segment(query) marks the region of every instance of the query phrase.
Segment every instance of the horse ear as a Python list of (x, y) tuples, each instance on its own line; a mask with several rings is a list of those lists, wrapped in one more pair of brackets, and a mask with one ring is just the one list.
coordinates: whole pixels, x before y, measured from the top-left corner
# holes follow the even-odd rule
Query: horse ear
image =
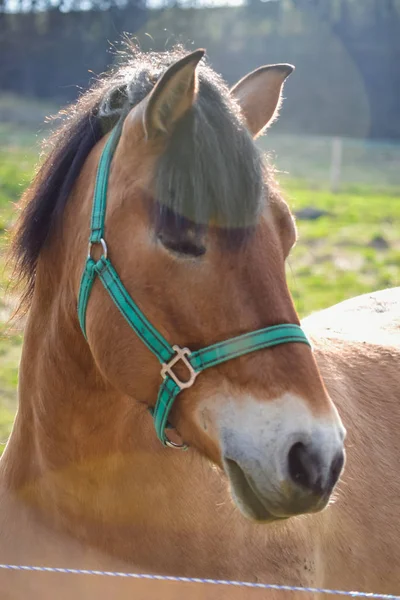
[(147, 139), (152, 138), (158, 135), (167, 135), (171, 133), (176, 123), (193, 104), (196, 97), (198, 83), (196, 69), (198, 64), (204, 55), (206, 51), (199, 49), (176, 62), (170, 67), (166, 71), (157, 83), (150, 94), (143, 118), (144, 127)]
[(281, 101), (281, 96), (283, 85), (286, 79), (294, 71), (294, 66), (287, 64), (277, 64), (260, 67), (243, 78), (231, 89), (231, 94), (237, 99), (247, 122), (248, 128), (255, 138), (262, 133), (277, 117)]

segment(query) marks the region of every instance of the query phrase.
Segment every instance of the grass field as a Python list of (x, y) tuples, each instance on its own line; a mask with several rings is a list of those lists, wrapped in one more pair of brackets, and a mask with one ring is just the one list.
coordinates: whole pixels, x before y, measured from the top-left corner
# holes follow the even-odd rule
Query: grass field
[[(326, 215), (314, 220), (297, 220), (300, 238), (288, 262), (288, 281), (299, 312), (302, 316), (358, 294), (400, 284), (400, 196), (394, 169), (387, 186), (382, 176), (378, 180), (378, 185), (372, 185), (370, 167), (363, 167), (367, 170), (365, 178), (346, 185), (341, 193), (334, 195), (327, 190), (320, 172), (312, 183), (309, 178), (291, 178), (282, 174), (281, 181), (291, 207), (295, 212), (310, 206), (326, 211)], [(36, 137), (28, 131), (0, 124), (0, 443), (6, 440), (15, 414), (18, 365), (23, 333), (14, 325), (6, 324), (17, 299), (5, 293), (10, 277), (10, 270), (5, 268), (6, 231), (12, 224), (15, 217), (14, 203), (18, 198), (31, 177), (38, 152)], [(278, 152), (278, 167), (287, 172), (284, 159), (282, 163)], [(288, 151), (287, 140), (279, 145), (280, 152)], [(358, 163), (356, 173), (362, 172), (362, 167)]]

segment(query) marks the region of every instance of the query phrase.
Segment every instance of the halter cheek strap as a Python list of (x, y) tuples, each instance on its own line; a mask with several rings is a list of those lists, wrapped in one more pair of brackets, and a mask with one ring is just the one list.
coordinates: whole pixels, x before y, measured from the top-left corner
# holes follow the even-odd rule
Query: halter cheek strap
[[(137, 335), (160, 362), (162, 382), (155, 407), (152, 411), (157, 436), (164, 445), (176, 447), (167, 437), (165, 431), (168, 426), (168, 417), (177, 395), (183, 390), (191, 387), (201, 372), (216, 365), (252, 352), (286, 343), (303, 343), (311, 345), (300, 326), (293, 324), (285, 324), (269, 327), (244, 334), (193, 352), (186, 348), (170, 344), (152, 325), (128, 293), (108, 257), (108, 251), (104, 236), (104, 230), (108, 181), (111, 161), (121, 133), (122, 121), (114, 129), (104, 148), (99, 162), (95, 186), (88, 254), (81, 281), (78, 302), (78, 315), (81, 328), (86, 338), (86, 315), (89, 298), (94, 281), (98, 277), (107, 292), (127, 322)], [(189, 377), (182, 381), (174, 371), (174, 366), (179, 362), (184, 363)], [(92, 249), (94, 245), (101, 245), (103, 255), (97, 261), (92, 258)]]

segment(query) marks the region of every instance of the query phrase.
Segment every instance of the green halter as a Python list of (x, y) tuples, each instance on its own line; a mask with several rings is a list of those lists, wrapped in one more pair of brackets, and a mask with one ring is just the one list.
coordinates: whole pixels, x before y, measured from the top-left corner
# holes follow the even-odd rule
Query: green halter
[[(78, 302), (78, 315), (81, 328), (86, 338), (85, 320), (88, 302), (93, 284), (97, 276), (115, 304), (130, 326), (144, 343), (155, 355), (162, 365), (161, 375), (163, 379), (155, 407), (152, 412), (157, 436), (163, 444), (173, 447), (180, 447), (168, 440), (165, 430), (168, 426), (168, 417), (176, 397), (184, 389), (191, 387), (199, 373), (206, 369), (248, 353), (286, 343), (296, 342), (310, 344), (303, 330), (296, 324), (285, 324), (269, 327), (238, 336), (193, 352), (188, 349), (170, 344), (152, 325), (128, 293), (107, 256), (107, 247), (104, 237), (107, 192), (109, 173), (112, 158), (120, 136), (122, 124), (121, 121), (114, 129), (104, 148), (99, 162), (95, 186), (88, 254), (80, 286)], [(173, 370), (174, 365), (180, 361), (185, 364), (190, 377), (185, 381), (181, 381)], [(100, 259), (96, 261), (92, 258), (92, 246), (101, 244), (103, 253)]]

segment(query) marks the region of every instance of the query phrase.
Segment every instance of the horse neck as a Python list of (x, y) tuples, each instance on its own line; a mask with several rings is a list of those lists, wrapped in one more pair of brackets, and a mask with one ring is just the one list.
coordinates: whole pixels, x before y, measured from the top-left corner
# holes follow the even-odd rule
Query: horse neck
[[(187, 560), (199, 562), (202, 545), (197, 538), (212, 533), (216, 502), (226, 502), (226, 486), (219, 475), (209, 467), (191, 450), (185, 453), (163, 448), (156, 438), (151, 418), (145, 406), (118, 392), (107, 383), (98, 371), (72, 312), (61, 306), (75, 306), (74, 301), (51, 301), (37, 289), (26, 326), (20, 372), (18, 415), (0, 466), (2, 487), (43, 523), (48, 530), (80, 539), (83, 544), (105, 550), (119, 558), (149, 569), (153, 565), (170, 572), (179, 560), (183, 570)], [(171, 544), (182, 549), (182, 557), (168, 551)], [(229, 505), (218, 517), (226, 513), (228, 519), (233, 508)], [(188, 547), (193, 551), (189, 560)]]

